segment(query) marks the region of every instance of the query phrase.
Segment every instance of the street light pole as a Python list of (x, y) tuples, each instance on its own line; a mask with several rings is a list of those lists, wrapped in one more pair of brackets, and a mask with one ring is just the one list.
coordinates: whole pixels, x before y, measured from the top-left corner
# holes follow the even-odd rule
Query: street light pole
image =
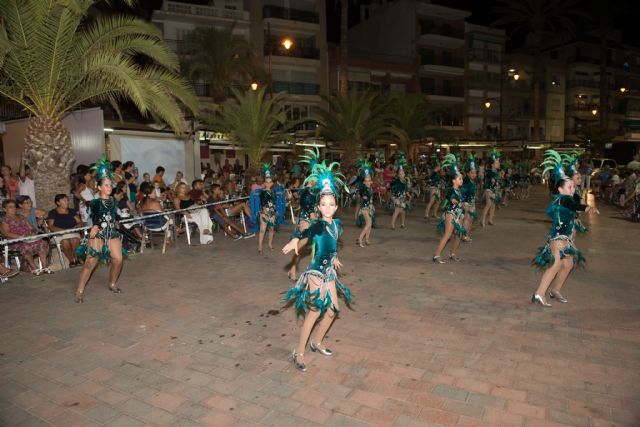
[(267, 25), (268, 49), (269, 47), (268, 58), (268, 63), (269, 85), (269, 92), (271, 100), (273, 98), (272, 79), (272, 53), (273, 47), (270, 28), (270, 22), (268, 22)]

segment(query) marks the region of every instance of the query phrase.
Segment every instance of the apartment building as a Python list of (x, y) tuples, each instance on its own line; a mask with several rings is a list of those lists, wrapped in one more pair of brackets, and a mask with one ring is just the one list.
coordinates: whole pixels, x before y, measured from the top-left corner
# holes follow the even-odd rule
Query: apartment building
[[(186, 0), (180, 1), (164, 0), (161, 8), (153, 13), (152, 20), (161, 30), (170, 46), (180, 53), (186, 35), (197, 27), (233, 28), (234, 33), (247, 38), (254, 47), (257, 55), (263, 62), (272, 93), (284, 92), (286, 96), (287, 114), (292, 121), (314, 116), (314, 107), (321, 105), (322, 100), (320, 95), (328, 92), (328, 55), (326, 38), (326, 13), (324, 0), (210, 0), (206, 3)], [(206, 141), (217, 154), (232, 154), (231, 141), (213, 129), (200, 135), (201, 141)], [(207, 81), (194, 82), (197, 94), (203, 98), (211, 95)], [(297, 129), (296, 138), (303, 139), (311, 133), (307, 125), (302, 125)], [(278, 151), (292, 151), (289, 147), (278, 147)], [(202, 150), (201, 155), (206, 157), (206, 150)]]
[[(566, 72), (566, 93), (565, 104), (566, 116), (565, 137), (567, 141), (583, 142), (585, 129), (595, 126), (606, 129), (614, 137), (609, 148), (610, 154), (623, 159), (629, 159), (640, 146), (640, 48), (626, 45), (620, 42), (619, 34), (610, 32), (603, 52), (600, 40), (595, 33), (582, 34), (578, 39), (562, 45), (549, 48), (545, 55), (550, 59), (563, 62)], [(601, 77), (601, 64), (604, 60), (606, 64), (606, 75)], [(604, 99), (601, 99), (601, 83), (605, 85)]]

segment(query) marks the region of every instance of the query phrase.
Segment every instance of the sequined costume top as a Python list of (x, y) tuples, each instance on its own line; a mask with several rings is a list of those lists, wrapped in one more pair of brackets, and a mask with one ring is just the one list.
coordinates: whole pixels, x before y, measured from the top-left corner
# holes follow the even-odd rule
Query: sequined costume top
[(115, 238), (120, 238), (121, 236), (116, 227), (116, 222), (118, 218), (117, 204), (112, 196), (106, 199), (97, 198), (89, 202), (89, 213), (93, 226), (97, 225), (99, 229), (96, 237), (106, 241)]
[[(459, 213), (462, 209), (461, 205), (462, 199), (462, 195), (460, 190), (452, 187), (448, 187), (444, 204), (444, 209), (445, 213)], [(453, 203), (454, 200), (458, 203)]]
[(259, 194), (260, 201), (260, 205), (264, 211), (266, 208), (270, 213), (275, 211), (275, 194), (273, 190), (262, 189)]
[(432, 187), (439, 187), (441, 179), (441, 176), (439, 172), (433, 171), (430, 176), (429, 181), (429, 185)]
[(477, 189), (475, 180), (472, 180), (469, 176), (465, 176), (463, 182), (461, 189), (462, 202), (465, 203), (474, 204), (475, 202)]
[(484, 183), (484, 188), (496, 192), (500, 187), (500, 177), (499, 170), (489, 169), (486, 171)]
[(317, 203), (317, 198), (315, 192), (309, 187), (303, 187), (299, 192), (299, 197), (300, 213), (299, 217), (301, 220), (305, 220), (309, 221), (311, 215), (314, 211)]
[(549, 240), (554, 240), (558, 239), (571, 238), (574, 229), (577, 212), (586, 210), (587, 206), (576, 201), (573, 196), (556, 194), (553, 197), (551, 204), (546, 210), (546, 214), (553, 222), (551, 229), (548, 235)]
[(367, 186), (363, 184), (361, 184), (358, 191), (360, 196), (360, 207), (363, 208), (370, 206), (372, 201), (373, 193), (372, 188)]
[(332, 267), (332, 259), (336, 257), (337, 253), (337, 245), (338, 239), (342, 233), (342, 227), (340, 219), (334, 219), (331, 223), (321, 220), (313, 221), (310, 227), (303, 231), (300, 235), (300, 239), (311, 239), (314, 247), (314, 256), (308, 267), (308, 270), (315, 270), (325, 274), (328, 267)]
[(397, 177), (396, 177), (392, 180), (391, 185), (391, 190), (393, 197), (398, 198), (405, 196), (407, 191), (408, 191), (408, 184), (407, 180), (402, 180)]

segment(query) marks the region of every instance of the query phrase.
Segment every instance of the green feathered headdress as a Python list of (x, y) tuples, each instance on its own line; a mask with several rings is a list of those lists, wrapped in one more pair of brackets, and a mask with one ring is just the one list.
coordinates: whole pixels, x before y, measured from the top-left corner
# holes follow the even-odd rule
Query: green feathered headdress
[(464, 170), (465, 172), (469, 172), (473, 170), (477, 170), (477, 168), (476, 159), (474, 155), (470, 154), (467, 158), (466, 162), (464, 166)]
[(567, 176), (572, 177), (578, 173), (579, 159), (583, 152), (577, 150), (570, 153), (562, 153), (561, 155), (563, 162), (565, 166), (565, 169)]
[(339, 168), (341, 163), (333, 162), (327, 165), (325, 160), (317, 164), (311, 174), (305, 179), (304, 184), (312, 181), (316, 182), (316, 186), (318, 190), (318, 198), (324, 195), (331, 194), (337, 199), (339, 198), (340, 190), (343, 187), (347, 192), (348, 190), (344, 182), (345, 178), (343, 174), (334, 170), (334, 168)]
[(268, 179), (273, 179), (273, 174), (272, 165), (269, 163), (263, 163), (261, 167), (261, 171), (264, 179), (270, 178)]
[(431, 157), (433, 168), (440, 165), (439, 158), (437, 155), (433, 154)]
[(360, 178), (363, 179), (367, 176), (373, 177), (374, 173), (374, 170), (371, 163), (367, 160), (363, 158), (359, 158), (357, 163), (358, 165), (358, 169)]
[(408, 169), (408, 165), (404, 152), (400, 151), (396, 151), (395, 155), (396, 157), (395, 166), (396, 172), (400, 172), (398, 171), (403, 170), (406, 172)]
[(566, 179), (567, 177), (564, 170), (563, 161), (561, 154), (554, 150), (549, 149), (545, 151), (544, 160), (541, 164), (543, 168), (542, 176), (546, 176), (548, 173), (549, 180), (553, 188), (556, 188), (561, 179)]
[(460, 173), (460, 172), (457, 165), (457, 159), (455, 155), (453, 154), (449, 154), (447, 155), (446, 155), (442, 163), (442, 167), (451, 177), (455, 177), (461, 174)]
[(107, 161), (105, 153), (90, 169), (91, 172), (96, 171), (96, 182), (103, 178), (113, 179), (113, 175), (110, 162)]
[(320, 153), (318, 148), (316, 145), (315, 149), (305, 149), (305, 154), (301, 156), (300, 163), (305, 163), (309, 165), (309, 170), (311, 174), (320, 160)]
[(488, 152), (488, 160), (490, 164), (493, 164), (495, 161), (500, 159), (501, 155), (501, 154), (497, 149), (493, 148)]

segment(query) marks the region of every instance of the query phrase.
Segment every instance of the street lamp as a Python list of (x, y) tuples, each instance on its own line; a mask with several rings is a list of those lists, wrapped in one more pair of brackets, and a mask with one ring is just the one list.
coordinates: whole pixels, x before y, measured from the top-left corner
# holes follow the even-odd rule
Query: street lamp
[(489, 109), (491, 106), (491, 102), (490, 100), (486, 100), (484, 103), (485, 108)]
[(622, 87), (619, 89), (622, 94), (623, 92), (623, 94), (627, 92), (629, 90), (625, 87)]
[(595, 108), (591, 110), (592, 115), (595, 116), (598, 114), (598, 110), (599, 109)]
[(516, 72), (517, 73), (513, 74), (513, 79), (516, 81), (518, 81), (520, 77), (520, 75)]
[(258, 83), (254, 82), (252, 82), (250, 86), (253, 91), (256, 91), (258, 88)]
[(282, 45), (287, 51), (288, 49), (289, 51), (293, 44), (293, 42), (290, 38), (286, 37), (282, 42)]

